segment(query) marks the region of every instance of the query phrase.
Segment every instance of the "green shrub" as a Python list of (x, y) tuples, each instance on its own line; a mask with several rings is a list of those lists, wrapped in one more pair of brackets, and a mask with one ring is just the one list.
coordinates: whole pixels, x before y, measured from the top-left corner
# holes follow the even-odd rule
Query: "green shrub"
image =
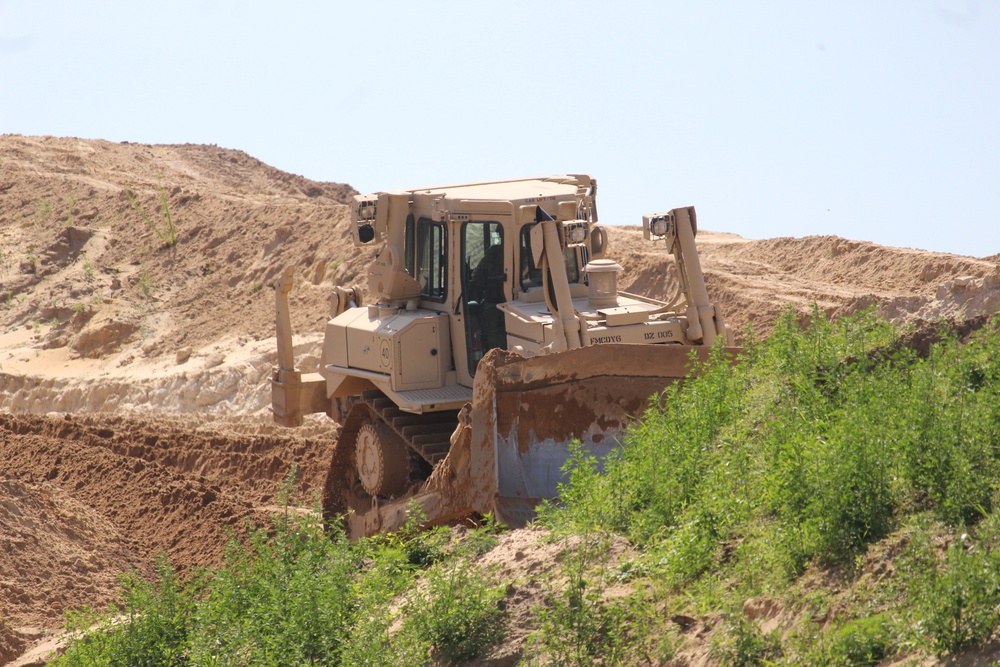
[(934, 509), (944, 520), (952, 524), (967, 524), (975, 522), (986, 512), (990, 511), (999, 473), (996, 443), (1000, 440), (1000, 346), (994, 324), (979, 333), (965, 345), (949, 339), (935, 346), (926, 359), (914, 364), (911, 371), (900, 376), (908, 391), (898, 410), (902, 424), (897, 432), (902, 465), (900, 472), (915, 502)]
[(726, 365), (718, 354), (681, 388), (672, 387), (625, 436), (625, 447), (599, 463), (578, 449), (568, 463), (570, 485), (560, 492), (565, 508), (551, 507), (542, 512), (542, 522), (558, 529), (585, 530), (595, 527), (621, 532), (643, 546), (666, 542), (666, 551), (679, 554), (672, 569), (687, 579), (705, 571), (728, 544), (738, 544), (754, 525), (773, 524), (785, 554), (771, 554), (777, 561), (791, 565), (792, 575), (810, 561), (845, 562), (895, 528), (901, 509), (926, 506), (951, 524), (969, 524), (990, 509), (1000, 473), (1000, 345), (993, 324), (964, 345), (946, 337), (924, 357), (900, 345), (897, 330), (868, 312), (831, 323), (816, 312), (804, 328), (793, 313), (785, 314), (768, 340), (749, 347), (737, 366)]
[(714, 641), (711, 650), (712, 655), (727, 667), (754, 667), (767, 664), (782, 655), (780, 640), (773, 634), (763, 634), (757, 625), (739, 613), (725, 615), (724, 619), (723, 634)]
[(1000, 626), (1000, 552), (981, 544), (970, 544), (960, 541), (950, 545), (946, 550), (943, 562), (938, 563), (930, 544), (917, 544), (909, 566), (911, 595), (914, 600), (920, 629), (930, 637), (934, 649), (940, 656), (982, 644), (989, 640)]
[(134, 573), (122, 577), (123, 604), (114, 607), (105, 615), (99, 616), (88, 609), (69, 614), (67, 626), (71, 639), (65, 655), (52, 662), (54, 666), (75, 667), (125, 667), (139, 664), (154, 667), (172, 667), (188, 664), (187, 643), (192, 627), (194, 610), (202, 588), (202, 579), (197, 573), (185, 584), (179, 583), (175, 571), (163, 554), (156, 557), (156, 580), (149, 583)]
[[(607, 533), (592, 532), (578, 537), (578, 541), (563, 554), (560, 570), (562, 577), (551, 588), (543, 604), (533, 611), (538, 630), (529, 637), (526, 664), (565, 665), (583, 666), (595, 664), (612, 665), (632, 664), (638, 657), (647, 657), (647, 645), (653, 621), (653, 613), (645, 600), (636, 596), (608, 598), (605, 594), (608, 583), (604, 577), (616, 575), (606, 567), (609, 542)], [(662, 655), (672, 648), (668, 642), (658, 648)]]
[[(123, 579), (123, 605), (101, 615), (85, 609), (70, 615), (71, 642), (59, 664), (81, 667), (140, 665), (280, 666), (285, 665), (366, 665), (372, 667), (407, 667), (428, 662), (432, 654), (451, 660), (477, 656), (502, 636), (504, 586), (488, 584), (489, 579), (458, 554), (476, 554), (493, 540), (499, 529), (488, 517), (485, 526), (468, 534), (467, 545), (452, 543), (448, 529), (419, 530), (424, 517), (414, 509), (404, 530), (350, 543), (341, 530), (323, 525), (318, 506), (308, 510), (293, 507), (294, 469), (278, 489), (278, 503), (283, 509), (265, 529), (249, 525), (247, 538), (230, 540), (223, 565), (213, 572), (196, 572), (181, 584), (164, 556), (156, 561), (157, 580), (149, 584), (136, 574)], [(410, 604), (399, 605), (427, 566), (426, 585), (412, 594)]]
[(192, 655), (196, 660), (221, 665), (264, 665), (339, 664), (339, 651), (345, 642), (354, 618), (353, 592), (354, 566), (349, 544), (343, 534), (327, 534), (316, 510), (302, 516), (288, 509), (277, 517), (272, 530), (256, 529), (251, 532), (248, 545), (232, 542), (224, 567), (217, 572), (211, 584), (211, 594), (199, 608), (195, 635), (192, 639)]
[[(73, 617), (71, 626), (77, 633), (59, 664), (86, 667), (102, 665), (263, 665), (340, 664), (340, 652), (354, 620), (353, 567), (348, 541), (341, 535), (329, 538), (315, 514), (301, 516), (289, 511), (277, 518), (271, 532), (253, 528), (248, 544), (232, 541), (223, 567), (209, 576), (198, 576), (182, 586), (164, 557), (157, 561), (158, 580), (151, 584), (134, 575), (123, 580), (125, 606), (101, 617), (84, 612)], [(97, 621), (98, 632), (85, 632)]]
[(489, 578), (467, 561), (459, 561), (441, 564), (427, 571), (425, 588), (419, 590), (407, 607), (403, 630), (422, 644), (429, 647), (435, 656), (448, 661), (473, 659), (481, 656), (503, 636), (503, 612), (499, 604), (505, 596), (505, 586), (490, 585)]
[(895, 643), (891, 623), (885, 614), (876, 615), (850, 621), (839, 628), (825, 641), (820, 644), (804, 662), (813, 667), (873, 667), (881, 662), (895, 651)]

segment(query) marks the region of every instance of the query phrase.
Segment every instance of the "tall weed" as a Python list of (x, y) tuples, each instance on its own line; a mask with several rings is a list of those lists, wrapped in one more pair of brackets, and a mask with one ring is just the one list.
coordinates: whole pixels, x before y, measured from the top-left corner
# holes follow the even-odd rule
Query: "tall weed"
[[(85, 667), (146, 664), (167, 667), (177, 665), (233, 666), (362, 665), (373, 667), (406, 667), (430, 663), (432, 656), (458, 659), (481, 654), (501, 635), (503, 613), (500, 603), (506, 588), (493, 584), (457, 552), (471, 554), (491, 537), (475, 536), (468, 550), (450, 543), (447, 529), (418, 531), (423, 518), (416, 512), (403, 532), (350, 543), (341, 531), (323, 525), (318, 506), (308, 510), (293, 507), (294, 470), (279, 488), (278, 501), (283, 509), (266, 528), (250, 526), (247, 538), (230, 540), (222, 567), (180, 581), (165, 558), (157, 559), (157, 579), (151, 584), (134, 575), (123, 580), (123, 605), (103, 615), (84, 610), (73, 614), (69, 624), (74, 638), (58, 664)], [(423, 571), (427, 582), (416, 588)]]
[(125, 186), (124, 193), (133, 209), (138, 212), (147, 225), (166, 247), (174, 247), (177, 242), (177, 233), (169, 206), (166, 191), (162, 184), (158, 182), (158, 187), (160, 198), (160, 215), (162, 219), (162, 227), (148, 214), (138, 202), (129, 188)]
[(499, 605), (507, 590), (503, 585), (494, 585), (465, 559), (440, 564), (427, 572), (425, 587), (418, 590), (407, 607), (403, 630), (423, 646), (427, 647), (434, 658), (450, 661), (463, 661), (480, 657), (503, 637), (503, 611)]
[(180, 582), (166, 557), (160, 553), (155, 561), (156, 581), (148, 582), (135, 573), (122, 577), (123, 601), (122, 606), (113, 606), (106, 615), (98, 615), (87, 609), (68, 614), (67, 627), (71, 639), (66, 654), (51, 663), (56, 667), (90, 667), (98, 665), (105, 667), (128, 667), (139, 664), (154, 667), (174, 667), (188, 664), (187, 643), (193, 628), (193, 616), (204, 581), (197, 573), (185, 583)]
[(953, 654), (969, 647), (980, 645), (992, 638), (1000, 627), (1000, 534), (997, 529), (1000, 519), (991, 515), (984, 523), (982, 535), (962, 535), (945, 549), (942, 555), (926, 530), (917, 531), (904, 559), (904, 576), (916, 614), (916, 629), (928, 637), (935, 652), (939, 655)]
[(231, 544), (224, 567), (217, 572), (211, 584), (211, 595), (199, 606), (191, 653), (195, 661), (218, 665), (264, 665), (339, 664), (339, 654), (354, 620), (353, 588), (354, 566), (349, 544), (343, 534), (327, 535), (316, 511), (303, 516), (288, 512), (278, 517), (272, 530), (254, 529), (246, 546), (235, 541)]
[(819, 642), (798, 662), (809, 667), (874, 667), (896, 651), (896, 640), (893, 624), (884, 612), (874, 615), (849, 621), (831, 633), (829, 637)]
[(724, 614), (723, 633), (717, 636), (711, 647), (711, 654), (719, 660), (721, 664), (727, 667), (754, 667), (773, 664), (774, 660), (782, 655), (781, 642), (775, 634), (764, 634), (755, 624), (740, 613)]
[(525, 652), (527, 665), (563, 665), (580, 666), (597, 664), (610, 665), (636, 664), (640, 660), (650, 660), (650, 636), (655, 616), (648, 602), (641, 596), (611, 597), (606, 594), (611, 583), (607, 578), (611, 573), (607, 566), (610, 535), (600, 531), (594, 531), (573, 538), (562, 558), (559, 579), (549, 582), (550, 588), (543, 604), (534, 610), (538, 629), (530, 636)]

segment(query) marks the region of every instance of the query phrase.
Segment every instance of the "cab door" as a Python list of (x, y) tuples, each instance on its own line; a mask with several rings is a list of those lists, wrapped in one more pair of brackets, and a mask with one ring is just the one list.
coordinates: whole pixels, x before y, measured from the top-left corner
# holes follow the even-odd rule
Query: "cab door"
[(506, 262), (504, 231), (501, 223), (493, 221), (471, 221), (461, 225), (461, 265), (462, 295), (469, 374), (474, 377), (477, 363), (489, 350), (497, 347), (506, 349), (507, 343), (503, 312), (496, 308), (498, 304), (506, 302), (507, 283), (509, 279)]

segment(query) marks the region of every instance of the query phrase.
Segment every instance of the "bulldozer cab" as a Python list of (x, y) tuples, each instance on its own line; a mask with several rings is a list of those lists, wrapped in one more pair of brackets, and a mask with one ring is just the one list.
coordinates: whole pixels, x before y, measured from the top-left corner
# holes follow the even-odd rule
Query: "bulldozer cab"
[[(472, 388), (478, 363), (491, 348), (509, 349), (505, 313), (501, 306), (516, 300), (539, 303), (545, 301), (543, 268), (536, 259), (541, 238), (537, 220), (589, 216), (581, 225), (596, 223), (592, 208), (594, 181), (585, 175), (449, 186), (359, 197), (355, 210), (354, 240), (357, 245), (384, 244), (378, 260), (369, 272), (369, 291), (379, 303), (393, 305), (411, 303), (410, 307), (449, 315), (453, 370), (457, 384)], [(582, 285), (589, 251), (578, 244), (566, 247), (564, 259), (570, 283)]]

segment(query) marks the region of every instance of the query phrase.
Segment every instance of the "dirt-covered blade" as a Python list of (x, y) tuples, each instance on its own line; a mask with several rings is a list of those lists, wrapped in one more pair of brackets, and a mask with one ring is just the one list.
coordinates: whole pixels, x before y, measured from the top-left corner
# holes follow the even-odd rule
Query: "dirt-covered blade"
[[(542, 499), (556, 497), (572, 442), (578, 440), (585, 449), (600, 458), (621, 444), (624, 430), (642, 415), (654, 395), (691, 373), (696, 363), (707, 361), (710, 349), (676, 346), (601, 345), (527, 359), (499, 351), (479, 367), (475, 384), (472, 437), (475, 452), (482, 456), (481, 466), (495, 470), (494, 489), (488, 504), (499, 519), (510, 526), (521, 526), (534, 516), (534, 508)], [(727, 351), (735, 355), (735, 347)]]

